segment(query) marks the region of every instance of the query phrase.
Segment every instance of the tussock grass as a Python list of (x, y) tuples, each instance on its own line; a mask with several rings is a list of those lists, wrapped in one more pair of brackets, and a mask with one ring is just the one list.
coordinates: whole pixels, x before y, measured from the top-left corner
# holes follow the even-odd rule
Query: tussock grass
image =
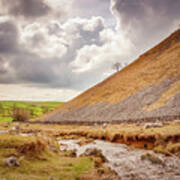
[(105, 128), (98, 126), (97, 127), (87, 126), (53, 125), (33, 124), (26, 126), (28, 125), (22, 124), (21, 127), (21, 131), (25, 133), (32, 132), (36, 134), (41, 133), (48, 136), (59, 138), (74, 138), (83, 137), (95, 139), (99, 139), (108, 141), (112, 142), (123, 143), (139, 148), (152, 149), (160, 145), (168, 144), (170, 142), (176, 143), (180, 142), (180, 123), (176, 122), (172, 122), (170, 123), (166, 123), (164, 126), (160, 127), (144, 129), (143, 125), (140, 126), (133, 124), (109, 125)]
[[(80, 179), (82, 175), (86, 174), (93, 173), (97, 179), (100, 178), (94, 166), (95, 159), (88, 157), (77, 157), (79, 158), (67, 156), (65, 153), (60, 151), (59, 147), (55, 141), (49, 138), (45, 137), (38, 137), (32, 136), (24, 137), (16, 135), (5, 134), (1, 134), (0, 137), (0, 177), (9, 180), (13, 179), (14, 180), (26, 180), (24, 179), (43, 180), (48, 179), (50, 176), (54, 179), (71, 180)], [(20, 166), (16, 167), (10, 167), (4, 163), (4, 159), (11, 156), (17, 156)], [(50, 151), (50, 145), (55, 147), (57, 151)]]
[(41, 138), (33, 136), (31, 138), (31, 136), (27, 138), (28, 137), (17, 136), (15, 135), (3, 134), (1, 135), (0, 136), (0, 145), (1, 149), (7, 150), (7, 152), (10, 148), (11, 150), (13, 149), (16, 155), (20, 156), (23, 155), (30, 157), (37, 157), (43, 153), (48, 151), (49, 150), (50, 140), (46, 138)]

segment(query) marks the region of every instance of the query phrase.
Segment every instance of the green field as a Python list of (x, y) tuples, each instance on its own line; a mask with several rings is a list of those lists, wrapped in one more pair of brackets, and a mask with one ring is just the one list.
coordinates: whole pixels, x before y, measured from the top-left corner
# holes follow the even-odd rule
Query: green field
[(43, 114), (54, 110), (54, 109), (62, 104), (62, 102), (38, 102), (14, 101), (0, 101), (0, 122), (7, 121), (11, 121), (13, 120), (12, 116), (13, 114), (13, 110), (16, 106), (16, 108), (27, 109), (25, 110), (29, 111), (31, 119), (34, 118), (41, 116)]

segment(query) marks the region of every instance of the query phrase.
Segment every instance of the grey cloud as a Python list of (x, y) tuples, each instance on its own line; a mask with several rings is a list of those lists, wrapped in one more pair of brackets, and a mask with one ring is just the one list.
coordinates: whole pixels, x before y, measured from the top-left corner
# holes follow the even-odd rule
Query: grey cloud
[(44, 37), (41, 33), (38, 33), (34, 34), (34, 35), (30, 40), (31, 46), (40, 46), (44, 41)]
[(55, 22), (47, 26), (49, 34), (51, 35), (56, 34), (58, 34), (59, 31), (63, 31), (62, 30), (60, 26), (58, 23)]
[(7, 0), (2, 0), (2, 12), (5, 7), (8, 15), (10, 15), (14, 16), (28, 18), (26, 19), (36, 18), (47, 15), (49, 12), (50, 14), (51, 9), (47, 3), (43, 0)]
[(0, 23), (0, 53), (9, 53), (13, 51), (16, 51), (18, 42), (18, 31), (16, 25), (10, 21), (6, 22), (4, 22)]
[(38, 57), (32, 54), (24, 54), (24, 56), (22, 55), (18, 57), (13, 61), (16, 62), (12, 64), (13, 66), (16, 70), (16, 75), (19, 82), (30, 83), (48, 84), (57, 79), (57, 76), (54, 71), (54, 64), (52, 64), (45, 59), (38, 58)]
[[(10, 22), (6, 22), (5, 24), (0, 25), (0, 29), (5, 37), (5, 30), (8, 34), (6, 37), (3, 44), (9, 44), (14, 42), (14, 44), (11, 52), (10, 47), (6, 47), (8, 54), (3, 55), (5, 59), (9, 66), (8, 72), (3, 65), (0, 70), (0, 73), (3, 74), (3, 78), (1, 75), (0, 82), (2, 84), (6, 83), (23, 84), (34, 84), (34, 86), (39, 87), (65, 88), (76, 89), (83, 89), (88, 87), (86, 86), (92, 85), (99, 81), (99, 72), (94, 72), (93, 77), (91, 73), (77, 74), (73, 72), (70, 63), (75, 59), (76, 55), (76, 50), (81, 49), (85, 45), (89, 44), (89, 45), (93, 44), (102, 45), (102, 43), (100, 40), (99, 33), (103, 30), (104, 26), (102, 22), (98, 22), (100, 23), (91, 31), (84, 29), (84, 25), (76, 24), (72, 24), (72, 27), (77, 26), (77, 33), (79, 33), (79, 37), (74, 40), (72, 44), (68, 46), (68, 52), (61, 58), (57, 57), (57, 54), (54, 54), (54, 57), (50, 58), (46, 57), (42, 57), (38, 54), (34, 53), (24, 44), (19, 43), (18, 30), (14, 24)], [(31, 45), (38, 46), (38, 44), (42, 44), (45, 34), (39, 31), (27, 40), (27, 43), (31, 43)], [(58, 31), (65, 31), (61, 27), (55, 26), (56, 34), (51, 34), (47, 29), (47, 37), (50, 38), (55, 36), (55, 35), (59, 36)], [(0, 63), (3, 64), (5, 63), (1, 61)], [(0, 54), (2, 54), (1, 50)]]
[[(75, 73), (70, 65), (75, 59), (78, 53), (78, 50), (82, 49), (85, 45), (89, 46), (93, 45), (101, 47), (108, 42), (102, 42), (99, 33), (106, 29), (104, 22), (100, 20), (96, 26), (85, 28), (88, 18), (83, 24), (82, 18), (78, 21), (66, 21), (73, 24), (70, 24), (66, 30), (60, 22), (49, 25), (49, 21), (44, 24), (42, 22), (41, 27), (47, 26), (47, 32), (43, 30), (38, 29), (37, 33), (30, 32), (30, 34), (26, 34), (30, 37), (24, 45), (20, 44), (19, 39), (19, 33), (16, 25), (11, 22), (0, 23), (0, 53), (9, 65), (7, 69), (4, 63), (4, 60), (0, 62), (2, 65), (0, 69), (0, 83), (19, 83), (34, 84), (39, 87), (70, 88), (84, 90), (84, 89), (93, 85), (103, 79), (102, 75), (108, 68), (111, 69), (108, 65), (113, 61), (112, 58), (117, 59), (124, 57), (117, 54), (113, 55), (114, 51), (111, 50), (117, 47), (118, 53), (126, 43), (123, 44), (118, 42), (121, 38), (113, 33), (111, 35), (117, 39), (111, 38), (112, 44), (113, 46), (115, 40), (116, 42), (114, 47), (110, 44), (108, 49), (102, 48), (101, 54), (105, 55), (104, 51), (109, 51), (108, 57), (100, 56), (101, 66), (90, 71), (86, 71), (79, 73)], [(128, 0), (124, 1), (116, 0), (112, 0), (114, 3), (113, 10), (121, 21), (123, 30), (130, 32), (128, 36), (139, 49), (146, 48), (154, 42), (156, 42), (159, 37), (161, 38), (163, 33), (167, 36), (167, 32), (175, 19), (179, 19), (179, 11), (177, 11), (180, 3), (176, 4), (172, 3), (170, 8), (167, 8), (170, 1), (165, 0), (161, 1), (152, 1)], [(60, 51), (54, 53), (54, 57), (41, 56), (44, 51), (32, 52), (33, 46), (38, 47), (44, 43), (44, 39), (50, 40), (56, 36), (61, 39), (58, 42), (61, 46), (61, 40), (63, 45), (65, 45), (67, 49), (67, 53), (60, 57), (57, 56)], [(40, 17), (50, 12), (40, 8), (42, 12), (31, 17), (30, 12), (29, 12), (23, 16), (27, 18), (33, 18)], [(89, 60), (98, 55), (96, 54), (91, 54)], [(70, 43), (71, 38), (77, 36), (77, 37)], [(109, 59), (109, 64), (105, 60), (105, 59)], [(12, 10), (11, 14), (16, 15)], [(20, 1), (24, 3), (28, 0)], [(75, 30), (75, 32), (71, 32), (71, 29)], [(19, 13), (23, 14), (24, 10)], [(152, 17), (148, 13), (153, 14)], [(44, 0), (39, 2), (44, 3)], [(36, 2), (31, 0), (29, 2)]]
[[(178, 0), (158, 0), (160, 1), (154, 0), (149, 1), (141, 0), (113, 0), (114, 2), (113, 10), (114, 10), (119, 14), (121, 19), (123, 23), (123, 25), (131, 23), (135, 23), (139, 24), (139, 23), (143, 24), (146, 22), (150, 21), (152, 23), (150, 24), (146, 24), (149, 26), (153, 26), (156, 22), (157, 24), (157, 20), (162, 20), (166, 19), (166, 22), (175, 18), (180, 18), (180, 14), (179, 10), (180, 6), (180, 1)], [(155, 21), (151, 21), (153, 17), (155, 16), (158, 18), (152, 20), (154, 20)], [(141, 28), (146, 28), (144, 27), (143, 27)], [(151, 14), (151, 18), (150, 16)]]
[(119, 18), (121, 24), (121, 28), (126, 32), (131, 39), (134, 44), (139, 48), (145, 49), (149, 48), (167, 36), (167, 34), (171, 33), (176, 29), (173, 29), (174, 24), (176, 20), (180, 20), (180, 1), (178, 0), (142, 0), (111, 0), (112, 2), (112, 10), (115, 15)]
[(5, 65), (5, 61), (1, 56), (0, 59), (0, 73), (1, 77), (2, 75), (7, 73), (8, 71)]
[[(105, 20), (110, 20), (112, 21), (113, 19), (112, 15), (109, 9), (110, 5), (110, 0), (77, 0), (79, 1), (74, 1), (74, 6), (75, 6), (74, 10), (75, 12), (73, 12), (79, 16), (87, 18), (88, 16), (88, 18), (94, 16), (101, 16), (105, 18), (107, 19)], [(81, 9), (81, 11), (77, 11), (76, 13), (77, 8), (78, 9)]]
[(10, 64), (9, 66), (9, 61), (1, 55), (0, 58), (0, 83), (5, 84), (13, 83), (15, 80), (15, 75), (13, 69), (12, 71)]
[[(0, 23), (0, 56), (4, 57), (0, 61), (1, 66), (0, 69), (0, 84), (23, 84), (32, 85), (36, 87), (65, 88), (82, 90), (92, 85), (93, 85), (99, 81), (101, 72), (94, 72), (93, 75), (90, 72), (81, 74), (74, 73), (70, 64), (76, 57), (77, 50), (81, 49), (85, 45), (90, 45), (94, 44), (100, 46), (103, 44), (100, 39), (99, 33), (104, 29), (104, 22), (100, 19), (95, 26), (91, 27), (85, 27), (88, 23), (88, 19), (85, 20), (83, 24), (77, 22), (70, 25), (67, 31), (61, 27), (64, 24), (56, 23), (48, 27), (49, 22), (42, 22), (40, 27), (47, 27), (47, 36), (45, 31), (38, 30), (37, 33), (27, 32), (27, 43), (23, 44), (20, 40), (21, 36), (23, 39), (23, 28), (24, 28), (20, 22), (22, 17), (29, 23), (32, 20), (36, 20), (36, 18), (42, 17), (50, 12), (40, 8), (39, 10), (42, 12), (36, 13), (36, 9), (40, 4), (36, 6), (30, 6), (30, 9), (26, 10), (27, 6), (25, 4), (27, 0), (22, 0), (16, 1), (10, 0), (7, 4), (3, 4), (7, 9), (9, 14), (7, 15), (17, 17), (17, 21), (9, 21)], [(41, 56), (42, 51), (38, 51), (37, 53), (32, 51), (33, 46), (37, 48), (43, 44), (46, 44), (43, 39), (50, 39), (55, 37), (55, 36), (59, 37), (63, 44), (68, 49), (66, 54), (62, 57), (58, 57), (56, 53), (53, 57)], [(78, 38), (73, 40), (72, 44), (68, 42), (68, 38), (63, 41), (64, 35), (60, 34), (66, 34), (72, 36), (72, 37), (78, 34)], [(69, 34), (68, 30), (75, 27), (76, 29), (76, 34)], [(35, 1), (30, 0), (26, 3), (35, 3)], [(19, 8), (20, 12), (16, 12)], [(38, 1), (40, 0), (36, 0), (36, 4)], [(40, 1), (42, 3), (45, 1)], [(91, 21), (89, 24), (91, 25)]]

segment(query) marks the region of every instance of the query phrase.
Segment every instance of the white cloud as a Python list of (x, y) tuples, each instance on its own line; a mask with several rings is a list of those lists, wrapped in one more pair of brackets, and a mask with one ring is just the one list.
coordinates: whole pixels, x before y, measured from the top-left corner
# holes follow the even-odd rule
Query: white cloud
[[(69, 42), (71, 45), (73, 42), (73, 41), (78, 39), (81, 38), (82, 34), (81, 36), (82, 31), (89, 33), (87, 32), (91, 32), (90, 33), (101, 31), (99, 30), (104, 29), (104, 19), (101, 17), (93, 17), (89, 19), (82, 18), (78, 17), (75, 17), (77, 18), (72, 18), (68, 20), (68, 21), (61, 25), (61, 34), (64, 33), (64, 37), (68, 43)], [(82, 37), (84, 38), (88, 38), (88, 34), (87, 37)]]
[(64, 39), (55, 35), (51, 34), (49, 34), (48, 29), (46, 26), (38, 23), (34, 23), (27, 26), (23, 29), (22, 28), (20, 39), (22, 44), (32, 52), (37, 54), (41, 57), (47, 58), (56, 57), (62, 57), (67, 52), (67, 48), (63, 43)]
[(72, 8), (74, 1), (74, 0), (25, 0), (1, 0), (0, 3), (0, 7), (1, 13), (0, 15), (7, 16), (8, 16), (12, 18), (19, 23), (23, 24), (27, 24), (32, 23), (36, 21), (45, 23), (50, 20), (56, 19), (61, 20), (59, 19), (63, 20), (68, 17), (72, 14)]
[(45, 3), (46, 1), (48, 5), (52, 8), (55, 13), (56, 11), (57, 16), (60, 12), (62, 15), (62, 13), (66, 14), (70, 14), (71, 10), (72, 12), (72, 8), (74, 1), (75, 0), (67, 0), (69, 1), (65, 0), (45, 0)]
[(105, 23), (104, 24), (104, 19), (101, 17), (92, 17), (89, 21), (85, 20), (83, 22), (84, 27), (82, 28), (86, 31), (91, 31), (92, 32), (96, 30), (97, 28), (102, 27), (103, 27)]
[(92, 45), (84, 46), (79, 51), (78, 49), (76, 58), (71, 64), (72, 67), (75, 72), (80, 73), (88, 71), (91, 71), (93, 74), (93, 71), (97, 71), (97, 70), (101, 73), (110, 71), (111, 69), (112, 64), (116, 62), (119, 62), (123, 64), (127, 62), (128, 62), (129, 59), (132, 52), (133, 54), (134, 48), (134, 47), (130, 40), (121, 32), (114, 31), (110, 29), (107, 28), (100, 32), (100, 38), (103, 43), (103, 45), (102, 46)]
[(80, 92), (75, 90), (62, 88), (61, 89), (43, 88), (38, 88), (33, 86), (33, 84), (28, 86), (23, 84), (18, 84), (2, 85), (0, 83), (0, 89), (1, 89), (0, 93), (1, 101), (4, 100), (20, 100), (39, 101), (65, 101), (69, 100), (73, 97), (74, 97), (81, 93)]
[[(25, 26), (25, 28), (21, 28), (20, 39), (20, 40), (24, 47), (28, 48), (31, 52), (38, 54), (41, 57), (45, 57), (49, 58), (54, 57), (59, 57), (59, 58), (63, 56), (67, 53), (67, 49), (68, 47), (73, 45), (74, 41), (75, 41), (81, 38), (82, 34), (80, 33), (86, 33), (90, 32), (91, 33), (99, 31), (104, 28), (104, 22), (103, 18), (99, 17), (92, 17), (91, 19), (75, 18), (71, 19), (64, 23), (61, 23), (57, 21), (51, 21), (45, 24), (39, 23), (35, 23)], [(87, 37), (82, 37), (85, 38), (89, 38)]]

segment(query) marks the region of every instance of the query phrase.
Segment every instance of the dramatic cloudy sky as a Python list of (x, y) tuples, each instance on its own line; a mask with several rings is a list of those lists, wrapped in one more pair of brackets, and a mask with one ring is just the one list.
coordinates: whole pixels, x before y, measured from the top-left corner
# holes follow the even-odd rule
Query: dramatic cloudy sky
[(69, 100), (83, 91), (101, 81), (113, 73), (112, 66), (115, 62), (121, 63), (121, 68), (132, 62), (142, 53), (156, 44), (180, 27), (180, 0), (0, 0), (0, 99), (37, 100), (55, 100), (64, 101)]

